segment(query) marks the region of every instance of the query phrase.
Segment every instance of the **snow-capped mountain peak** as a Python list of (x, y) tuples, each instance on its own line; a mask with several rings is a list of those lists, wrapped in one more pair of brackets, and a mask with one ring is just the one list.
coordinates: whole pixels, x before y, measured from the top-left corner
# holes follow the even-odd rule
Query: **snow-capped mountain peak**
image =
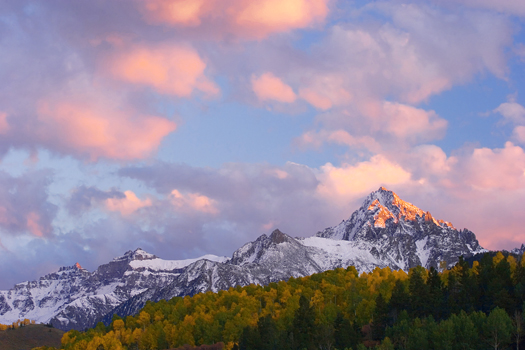
[(123, 316), (137, 313), (149, 299), (155, 301), (207, 291), (216, 291), (250, 283), (265, 284), (294, 277), (306, 276), (318, 272), (352, 265), (360, 272), (370, 272), (376, 267), (387, 267), (406, 270), (417, 265), (439, 267), (443, 261), (449, 266), (455, 263), (460, 255), (469, 255), (485, 251), (479, 244), (474, 234), (466, 229), (458, 231), (450, 223), (434, 219), (431, 214), (402, 199), (393, 192), (382, 187), (366, 198), (360, 208), (338, 225), (327, 228), (311, 238), (294, 238), (276, 229), (269, 235), (264, 234), (235, 251), (230, 258), (207, 255), (195, 259), (175, 260), (164, 260), (139, 248), (128, 252), (91, 272), (84, 269), (78, 264), (62, 268), (57, 272), (44, 276), (38, 281), (19, 283), (8, 291), (0, 291), (0, 323), (8, 324), (18, 319), (27, 318), (42, 322), (49, 322), (61, 329), (82, 329), (92, 326), (101, 319), (110, 322), (113, 312)]
[(401, 220), (406, 220), (415, 221), (419, 218), (424, 218), (426, 222), (432, 222), (438, 226), (445, 225), (454, 228), (451, 223), (440, 220), (436, 220), (428, 211), (426, 212), (411, 203), (403, 200), (394, 192), (389, 190), (384, 187), (380, 187), (377, 191), (371, 193), (364, 202), (363, 206), (367, 206), (367, 211), (374, 211), (374, 226), (384, 228), (387, 220), (392, 218), (396, 224)]
[(133, 251), (129, 250), (122, 256), (114, 258), (113, 261), (124, 261), (143, 260), (148, 260), (157, 259), (158, 257), (152, 254), (148, 253), (141, 248), (138, 248)]

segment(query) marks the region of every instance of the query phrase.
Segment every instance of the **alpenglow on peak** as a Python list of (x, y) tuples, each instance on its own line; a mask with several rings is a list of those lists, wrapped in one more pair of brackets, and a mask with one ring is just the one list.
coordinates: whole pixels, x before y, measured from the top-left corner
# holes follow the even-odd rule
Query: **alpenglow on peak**
[(385, 224), (388, 219), (393, 219), (396, 224), (401, 220), (405, 220), (416, 221), (417, 217), (422, 218), (427, 222), (431, 221), (435, 224), (439, 226), (445, 225), (451, 228), (455, 229), (451, 223), (443, 220), (436, 220), (428, 211), (426, 212), (411, 203), (404, 201), (394, 192), (389, 190), (384, 187), (380, 187), (377, 191), (371, 193), (367, 198), (363, 204), (363, 206), (367, 206), (367, 210), (377, 212), (374, 217), (374, 226), (385, 228)]

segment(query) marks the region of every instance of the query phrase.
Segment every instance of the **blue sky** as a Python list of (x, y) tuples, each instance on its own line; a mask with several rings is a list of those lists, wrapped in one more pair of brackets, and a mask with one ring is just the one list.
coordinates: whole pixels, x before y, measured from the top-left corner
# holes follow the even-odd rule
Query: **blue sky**
[(78, 262), (89, 270), (137, 246), (166, 259), (186, 259), (209, 253), (229, 256), (241, 245), (277, 228), (293, 236), (309, 236), (350, 216), (367, 194), (383, 185), (434, 216), (475, 232), (482, 246), (492, 249), (510, 249), (524, 242), (522, 206), (525, 195), (525, 34), (522, 28), (525, 15), (525, 3), (511, 0), (353, 1), (323, 0), (220, 0), (50, 1), (5, 0), (0, 7), (0, 250), (0, 289)]

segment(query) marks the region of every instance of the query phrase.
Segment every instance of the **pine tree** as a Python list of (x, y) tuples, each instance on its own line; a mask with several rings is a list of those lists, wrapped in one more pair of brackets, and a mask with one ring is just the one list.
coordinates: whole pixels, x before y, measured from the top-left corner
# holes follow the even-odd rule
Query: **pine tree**
[(485, 337), (493, 349), (497, 350), (504, 347), (511, 342), (511, 336), (513, 328), (512, 321), (504, 309), (497, 307), (488, 315), (484, 328), (485, 332)]
[(426, 275), (426, 271), (422, 266), (418, 266), (411, 269), (409, 273), (409, 283), (410, 301), (410, 305), (409, 312), (412, 317), (425, 317), (428, 310), (428, 300), (429, 298), (428, 287), (425, 282), (424, 277)]
[(382, 294), (378, 292), (378, 296), (376, 298), (376, 305), (375, 310), (373, 315), (372, 330), (372, 336), (374, 340), (380, 340), (384, 338), (385, 334), (385, 330), (389, 320), (388, 317), (388, 305), (384, 299)]
[(315, 317), (315, 312), (308, 300), (304, 295), (301, 295), (299, 301), (299, 306), (294, 315), (292, 332), (293, 334), (293, 348), (298, 350), (307, 349), (314, 349), (315, 347), (314, 340), (316, 336)]

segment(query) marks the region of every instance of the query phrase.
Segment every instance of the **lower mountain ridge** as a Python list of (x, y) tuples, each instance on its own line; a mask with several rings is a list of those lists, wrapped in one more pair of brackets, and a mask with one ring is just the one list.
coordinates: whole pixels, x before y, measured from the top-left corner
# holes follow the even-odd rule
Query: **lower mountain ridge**
[(466, 229), (458, 231), (451, 223), (433, 218), (432, 215), (401, 199), (393, 192), (382, 187), (366, 198), (362, 206), (347, 219), (308, 238), (293, 238), (278, 230), (273, 231), (270, 236), (264, 235), (236, 250), (230, 258), (207, 255), (197, 259), (181, 260), (164, 260), (139, 248), (98, 267), (94, 272), (87, 271), (78, 264), (62, 268), (57, 272), (41, 277), (39, 281), (24, 282), (7, 291), (0, 291), (0, 323), (9, 324), (18, 319), (28, 318), (43, 323), (51, 323), (54, 327), (64, 330), (76, 329), (81, 330), (92, 326), (100, 320), (109, 323), (113, 314), (124, 316), (134, 314), (142, 308), (148, 300), (156, 301), (208, 291), (216, 291), (254, 283), (263, 285), (293, 277), (301, 277), (336, 268), (354, 266), (360, 272), (368, 272), (377, 267), (407, 270), (415, 266), (434, 267), (438, 269), (454, 265), (460, 255), (467, 256), (487, 251), (479, 245), (474, 233)]

